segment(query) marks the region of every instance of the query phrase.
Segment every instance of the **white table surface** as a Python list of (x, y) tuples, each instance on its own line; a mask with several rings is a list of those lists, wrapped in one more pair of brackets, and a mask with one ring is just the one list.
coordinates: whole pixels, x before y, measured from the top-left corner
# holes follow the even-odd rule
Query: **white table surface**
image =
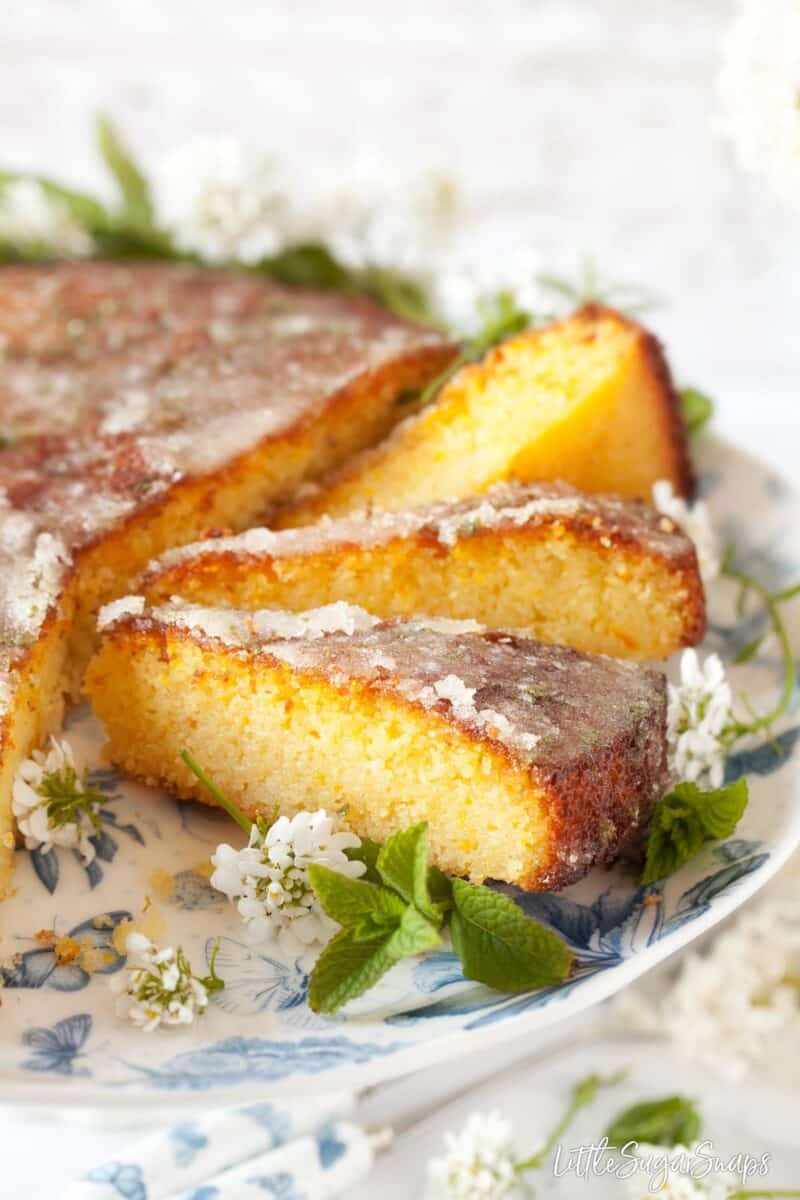
[[(320, 156), (348, 161), (359, 152), (452, 168), (467, 180), (485, 215), (483, 238), (501, 256), (523, 241), (536, 246), (546, 267), (572, 273), (582, 254), (593, 253), (602, 276), (648, 285), (664, 299), (650, 321), (666, 342), (678, 379), (702, 386), (717, 398), (716, 428), (796, 479), (800, 428), (800, 216), (780, 211), (755, 183), (739, 175), (711, 127), (718, 42), (733, 6), (725, 0), (594, 0), (502, 0), (490, 6), (475, 0), (410, 0), (401, 6), (374, 0), (308, 0), (301, 5), (246, 0), (109, 3), (105, 0), (29, 0), (4, 9), (0, 56), (1, 165), (35, 166), (80, 182), (97, 178), (86, 135), (90, 114), (102, 107), (115, 116), (143, 155), (198, 132), (238, 131), (255, 144), (289, 156), (313, 187), (314, 164)], [(127, 1145), (133, 1131), (7, 1112), (0, 1114), (1, 1199), (52, 1200), (67, 1179)], [(405, 1200), (420, 1193), (423, 1160), (469, 1109), (497, 1103), (522, 1127), (537, 1121), (543, 1068), (500, 1083), (489, 1093), (443, 1110), (398, 1143), (352, 1200)], [(706, 1097), (720, 1128), (735, 1126), (736, 1106), (748, 1105), (747, 1131), (757, 1145), (791, 1146), (800, 1110), (799, 1098), (751, 1086), (735, 1095), (664, 1054), (658, 1090), (688, 1089)], [(367, 1100), (363, 1118), (371, 1124), (392, 1124), (421, 1103), (481, 1077), (501, 1061), (531, 1053), (527, 1043), (388, 1086)], [(560, 1068), (563, 1085), (619, 1056), (619, 1047), (580, 1048)], [(576, 1040), (600, 1018), (590, 1014), (569, 1027)], [(800, 1170), (797, 1147), (783, 1151), (785, 1169)]]

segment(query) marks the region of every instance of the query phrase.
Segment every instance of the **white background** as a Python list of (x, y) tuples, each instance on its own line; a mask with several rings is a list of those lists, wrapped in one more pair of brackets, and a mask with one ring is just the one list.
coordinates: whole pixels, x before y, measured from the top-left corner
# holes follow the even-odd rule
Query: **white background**
[[(800, 429), (800, 216), (780, 210), (754, 181), (741, 175), (713, 127), (719, 42), (733, 9), (725, 0), (551, 0), (402, 0), (297, 0), (293, 3), (193, 0), (31, 0), (13, 5), (6, 0), (0, 11), (0, 166), (33, 166), (82, 184), (98, 180), (87, 131), (91, 115), (102, 108), (114, 117), (144, 160), (191, 134), (235, 131), (255, 145), (290, 159), (300, 184), (312, 190), (321, 159), (340, 161), (344, 172), (357, 155), (377, 156), (390, 172), (409, 161), (451, 170), (463, 179), (482, 214), (482, 242), (491, 254), (511, 255), (523, 244), (538, 250), (543, 267), (574, 275), (583, 254), (593, 255), (602, 278), (645, 285), (664, 301), (649, 320), (666, 341), (679, 379), (706, 387), (717, 399), (717, 427), (795, 477)], [(9, 1119), (0, 1129), (2, 1198), (57, 1196), (60, 1181), (103, 1157), (128, 1136)], [(417, 1143), (390, 1158), (360, 1199), (380, 1191), (386, 1200), (417, 1194), (421, 1152)], [(420, 1098), (421, 1086), (407, 1083), (373, 1106), (374, 1117), (393, 1117)], [(454, 1120), (445, 1114), (431, 1128), (431, 1138)], [(786, 1100), (774, 1098), (774, 1112), (786, 1112)]]

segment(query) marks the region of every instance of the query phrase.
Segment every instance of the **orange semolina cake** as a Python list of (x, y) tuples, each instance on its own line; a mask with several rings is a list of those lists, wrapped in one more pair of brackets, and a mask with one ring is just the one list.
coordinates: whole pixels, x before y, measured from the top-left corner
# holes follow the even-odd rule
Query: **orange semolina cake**
[(193, 602), (253, 609), (272, 607), (298, 611), (337, 601), (357, 603), (383, 618), (418, 613), (455, 618), (472, 618), (490, 627), (524, 630), (545, 642), (569, 645), (580, 650), (641, 659), (658, 659), (701, 640), (705, 627), (705, 601), (693, 542), (668, 518), (638, 502), (605, 495), (586, 495), (564, 484), (497, 484), (482, 496), (391, 513), (364, 513), (279, 532), (256, 528), (234, 537), (215, 537), (167, 552), (139, 583), (151, 603), (166, 601), (174, 594)]
[(669, 479), (678, 495), (691, 494), (692, 480), (685, 425), (663, 353), (657, 341), (640, 326), (614, 311), (591, 305), (564, 321), (520, 334), (491, 350), (482, 361), (461, 368), (445, 386), (432, 404), (400, 424), (382, 444), (351, 461), (319, 488), (309, 488), (303, 499), (289, 504), (274, 523), (281, 527), (309, 524), (323, 515), (338, 516), (367, 507), (394, 510), (425, 502), (463, 497), (486, 490), (493, 483), (510, 479), (527, 481), (560, 479), (589, 492), (611, 492), (648, 500), (655, 481)]
[(267, 506), (385, 434), (407, 408), (402, 400), (438, 374), (456, 351), (437, 334), (396, 318), (366, 299), (287, 288), (254, 276), (169, 264), (84, 263), (0, 269), (0, 896), (6, 887), (13, 846), (10, 797), (16, 766), (58, 721), (63, 692), (79, 675), (91, 651), (97, 607), (125, 590), (153, 556), (219, 526), (243, 529)]
[(177, 603), (147, 609), (141, 596), (112, 603), (100, 616), (104, 635), (87, 673), (87, 690), (109, 736), (111, 757), (123, 770), (184, 797), (210, 800), (178, 755), (184, 746), (198, 755), (224, 792), (249, 815), (323, 808), (342, 813), (356, 833), (381, 841), (398, 829), (426, 819), (433, 859), (443, 870), (477, 881), (490, 877), (534, 889), (556, 889), (581, 877), (594, 863), (606, 863), (636, 843), (667, 780), (665, 679), (661, 673), (631, 662), (590, 655), (464, 622), (432, 618), (383, 621), (342, 602), (298, 615), (267, 609), (255, 613)]

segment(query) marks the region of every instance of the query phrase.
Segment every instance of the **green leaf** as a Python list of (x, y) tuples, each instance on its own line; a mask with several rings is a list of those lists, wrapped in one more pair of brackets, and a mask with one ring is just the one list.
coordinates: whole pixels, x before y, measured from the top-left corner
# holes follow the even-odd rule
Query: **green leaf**
[(375, 842), (368, 838), (362, 837), (360, 847), (345, 849), (345, 855), (349, 860), (362, 862), (367, 869), (361, 878), (373, 883), (381, 884), (382, 880), (377, 868), (377, 859), (382, 847), (380, 843)]
[(742, 664), (750, 661), (755, 657), (764, 641), (765, 635), (760, 635), (757, 637), (740, 647), (733, 659), (734, 664)]
[(0, 189), (7, 184), (25, 179), (38, 183), (44, 192), (50, 197), (63, 203), (73, 220), (90, 234), (96, 234), (108, 231), (114, 224), (114, 219), (102, 203), (90, 194), (63, 186), (46, 176), (32, 174), (27, 172), (0, 171)]
[(719, 840), (730, 836), (735, 830), (746, 808), (749, 797), (748, 783), (743, 777), (734, 783), (707, 793), (700, 793), (701, 814), (708, 838)]
[(353, 879), (321, 864), (311, 863), (308, 868), (308, 878), (326, 914), (343, 926), (351, 926), (362, 918), (374, 915), (395, 917), (398, 922), (406, 908), (402, 899), (389, 889), (361, 879)]
[(454, 878), (453, 883), (454, 910), (451, 917), (451, 933), (454, 948), (461, 961), (465, 975), (500, 991), (515, 993), (559, 983), (568, 976), (573, 959), (572, 953), (560, 937), (524, 914), (510, 898), (484, 887), (478, 887)]
[(710, 420), (713, 415), (714, 409), (713, 401), (707, 394), (693, 387), (687, 387), (680, 390), (679, 395), (683, 414), (689, 435), (694, 435), (700, 432)]
[(150, 227), (153, 223), (153, 209), (148, 182), (109, 120), (101, 114), (96, 121), (96, 140), (101, 156), (113, 175), (118, 186), (123, 202), (122, 213), (127, 222), (134, 226)]
[(635, 1104), (621, 1112), (612, 1122), (605, 1133), (610, 1146), (622, 1147), (631, 1142), (643, 1143), (672, 1147), (679, 1144), (688, 1146), (697, 1140), (703, 1123), (693, 1101), (678, 1095)]
[(325, 947), (312, 972), (309, 983), (309, 1004), (313, 1011), (321, 1013), (332, 1013), (368, 990), (395, 964), (403, 958), (432, 948), (440, 943), (440, 937), (435, 927), (427, 921), (412, 907), (407, 907), (393, 929), (379, 938), (366, 939), (358, 937), (358, 931), (351, 928), (345, 928)]
[[(384, 883), (395, 890), (407, 903), (412, 904), (429, 920), (440, 927), (443, 919), (442, 907), (434, 902), (429, 889), (429, 876), (427, 842), (427, 823), (422, 823), (392, 835), (385, 844), (378, 857), (377, 868)], [(435, 882), (440, 887), (440, 879)]]
[(649, 884), (673, 874), (696, 854), (707, 840), (725, 838), (733, 833), (747, 805), (749, 794), (746, 779), (740, 779), (734, 783), (712, 791), (703, 792), (693, 783), (686, 782), (678, 785), (658, 802), (654, 811), (647, 846), (645, 866), (641, 880), (641, 884)]

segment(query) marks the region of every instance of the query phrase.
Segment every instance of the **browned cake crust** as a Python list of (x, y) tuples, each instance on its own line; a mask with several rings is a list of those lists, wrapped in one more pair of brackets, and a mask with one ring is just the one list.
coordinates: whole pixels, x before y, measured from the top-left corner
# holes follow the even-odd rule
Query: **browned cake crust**
[[(169, 604), (149, 611), (110, 613), (104, 641), (87, 675), (90, 696), (111, 737), (111, 755), (126, 770), (192, 798), (209, 799), (178, 758), (177, 749), (207, 728), (219, 728), (219, 744), (205, 734), (202, 753), (213, 758), (216, 781), (253, 816), (280, 798), (287, 812), (304, 805), (295, 798), (307, 782), (323, 804), (327, 797), (325, 773), (351, 755), (364, 785), (342, 795), (338, 781), (328, 789), (343, 801), (356, 832), (380, 839), (410, 820), (428, 819), (435, 859), (443, 869), (477, 879), (491, 875), (533, 890), (557, 889), (582, 877), (593, 864), (610, 862), (636, 843), (666, 782), (666, 688), (663, 674), (643, 667), (456, 622), (413, 620), (376, 621), (361, 610), (338, 604), (296, 617), (278, 612), (246, 613)], [(529, 856), (517, 846), (505, 847), (505, 857), (521, 864), (499, 871), (504, 856), (473, 845), (475, 821), (490, 841), (506, 817), (485, 801), (500, 780), (537, 815), (537, 841)], [(300, 728), (306, 707), (315, 712), (314, 730), (295, 774), (272, 781), (258, 765), (270, 759), (264, 714), (285, 709)], [(461, 758), (465, 739), (480, 751), (480, 767), (465, 803), (471, 825), (458, 826), (459, 786), (467, 771)], [(453, 755), (451, 772), (433, 777), (425, 764), (426, 744)], [(368, 733), (362, 744), (347, 745), (339, 719), (354, 710)], [(408, 749), (401, 765), (394, 757), (407, 724)], [(249, 778), (231, 773), (227, 761), (248, 763)], [(368, 789), (379, 765), (381, 782), (371, 808)], [(388, 759), (380, 757), (384, 727), (390, 729)]]
[[(288, 288), (256, 276), (170, 264), (93, 263), (0, 268), (0, 837), (8, 840), (10, 769), (46, 728), (39, 717), (19, 723), (18, 705), (55, 707), (52, 696), (38, 696), (36, 645), (49, 616), (70, 614), (71, 630), (60, 620), (61, 636), (71, 638), (70, 659), (80, 666), (87, 660), (97, 606), (126, 589), (152, 556), (220, 525), (243, 529), (269, 504), (383, 436), (408, 409), (397, 400), (435, 377), (456, 351), (439, 334), (395, 317), (367, 299)], [(25, 700), (15, 691), (26, 673), (31, 677)]]
[(542, 640), (622, 657), (657, 659), (700, 641), (705, 633), (705, 598), (693, 542), (672, 520), (643, 503), (608, 495), (587, 495), (563, 483), (511, 483), (497, 484), (483, 495), (395, 512), (363, 513), (278, 532), (258, 527), (235, 536), (217, 536), (169, 551), (145, 573), (138, 586), (155, 604), (176, 595), (188, 600), (248, 608), (275, 607), (296, 610), (339, 600), (359, 604), (384, 617), (420, 613), (478, 620), (489, 626), (526, 630)]

